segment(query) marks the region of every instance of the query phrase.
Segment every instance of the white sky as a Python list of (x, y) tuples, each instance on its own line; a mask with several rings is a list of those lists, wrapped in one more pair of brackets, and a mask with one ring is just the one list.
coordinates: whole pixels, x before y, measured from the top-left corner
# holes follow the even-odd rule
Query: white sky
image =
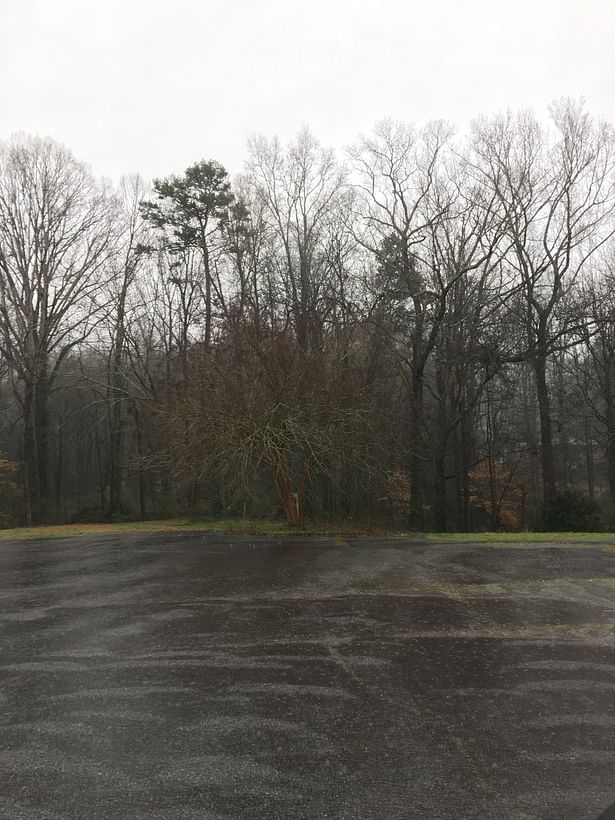
[(530, 106), (542, 112), (550, 101), (562, 95), (584, 96), (591, 111), (615, 123), (615, 0), (302, 0), (8, 0), (0, 0), (0, 139), (15, 131), (47, 134), (65, 143), (97, 173), (113, 177), (138, 170), (147, 178), (181, 171), (197, 160), (214, 158), (236, 173), (246, 156), (246, 139), (256, 132), (288, 138), (307, 123), (325, 144), (341, 147), (385, 115), (420, 123), (429, 118), (446, 118), (463, 127), (477, 114)]

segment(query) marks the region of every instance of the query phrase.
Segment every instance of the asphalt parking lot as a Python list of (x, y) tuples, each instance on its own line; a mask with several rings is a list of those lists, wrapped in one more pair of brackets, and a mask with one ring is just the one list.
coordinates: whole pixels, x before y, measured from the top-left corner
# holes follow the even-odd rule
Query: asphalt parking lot
[(505, 545), (440, 543), (411, 539), (309, 540), (166, 533), (4, 542), (0, 543), (0, 817), (6, 820), (196, 820), (326, 818), (345, 820), (594, 820), (615, 797), (615, 547), (604, 543)]

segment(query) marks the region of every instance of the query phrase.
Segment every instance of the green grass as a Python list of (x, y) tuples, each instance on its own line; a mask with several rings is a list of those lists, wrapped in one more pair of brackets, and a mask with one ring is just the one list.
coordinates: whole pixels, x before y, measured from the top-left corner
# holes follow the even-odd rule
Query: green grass
[[(184, 519), (178, 519), (117, 523), (71, 524), (0, 530), (0, 540), (46, 538), (63, 538), (84, 535), (149, 532), (217, 532), (275, 537), (300, 536), (330, 537), (341, 543), (346, 538), (370, 535), (403, 538), (417, 537), (417, 533), (398, 531), (372, 526), (333, 525), (313, 522), (302, 528), (291, 528), (283, 522), (242, 519), (210, 520)], [(424, 536), (428, 541), (481, 544), (517, 544), (548, 543), (592, 542), (615, 543), (615, 533), (507, 533), (429, 533)]]
[(8, 529), (0, 530), (0, 540), (17, 539), (25, 539), (55, 537), (68, 537), (81, 535), (94, 534), (148, 531), (167, 531), (190, 528), (190, 523), (182, 519), (172, 521), (156, 521), (125, 523), (112, 523), (49, 525)]
[(314, 536), (340, 538), (371, 534), (384, 534), (384, 531), (370, 528), (339, 525), (309, 524), (302, 528), (293, 528), (282, 522), (242, 519), (213, 520), (170, 519), (139, 522), (50, 525), (0, 530), (0, 540), (47, 538), (63, 538), (84, 535), (149, 532), (217, 532), (278, 537), (283, 536)]
[(483, 532), (479, 533), (430, 533), (426, 536), (428, 540), (467, 543), (508, 543), (559, 542), (581, 542), (585, 541), (600, 542), (615, 540), (615, 533), (593, 532), (525, 532), (521, 533), (509, 532)]

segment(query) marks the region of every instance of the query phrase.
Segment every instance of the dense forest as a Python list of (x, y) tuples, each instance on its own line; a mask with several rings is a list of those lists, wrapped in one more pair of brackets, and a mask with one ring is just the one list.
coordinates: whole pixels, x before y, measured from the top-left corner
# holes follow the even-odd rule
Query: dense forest
[(250, 141), (244, 170), (234, 181), (214, 159), (197, 162), (179, 175), (146, 182), (131, 176), (117, 186), (97, 178), (64, 147), (49, 139), (17, 135), (0, 144), (0, 523), (5, 526), (30, 523), (168, 517), (173, 515), (279, 517), (300, 526), (305, 520), (367, 522), (417, 529), (613, 528), (615, 519), (615, 139), (612, 127), (591, 117), (580, 104), (567, 100), (553, 104), (548, 121), (527, 112), (477, 120), (463, 138), (443, 121), (420, 126), (385, 120), (338, 155), (305, 129), (288, 145), (261, 136)]

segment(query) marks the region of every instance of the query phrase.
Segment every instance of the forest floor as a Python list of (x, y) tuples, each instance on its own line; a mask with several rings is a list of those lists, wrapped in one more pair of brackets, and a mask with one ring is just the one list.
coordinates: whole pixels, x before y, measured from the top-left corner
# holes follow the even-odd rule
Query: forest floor
[(594, 820), (615, 794), (615, 545), (602, 534), (490, 540), (488, 536), (339, 536), (335, 537), (224, 535), (154, 521), (156, 531), (97, 530), (76, 538), (74, 528), (53, 530), (54, 538), (8, 539), (0, 543), (0, 817), (16, 820), (306, 820), (312, 818), (339, 820)]

